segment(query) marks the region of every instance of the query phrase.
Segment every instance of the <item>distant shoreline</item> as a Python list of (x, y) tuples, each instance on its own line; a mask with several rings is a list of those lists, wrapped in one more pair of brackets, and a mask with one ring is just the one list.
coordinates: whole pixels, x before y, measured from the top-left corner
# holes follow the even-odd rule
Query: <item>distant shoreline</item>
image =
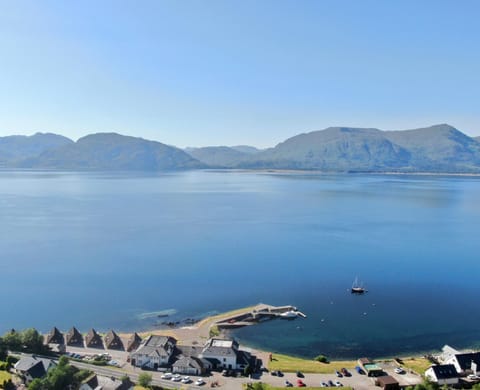
[(0, 167), (0, 172), (23, 172), (70, 173), (115, 174), (129, 174), (131, 175), (136, 173), (144, 175), (147, 174), (164, 174), (184, 172), (202, 172), (235, 173), (256, 173), (278, 175), (294, 174), (303, 175), (338, 175), (353, 176), (357, 175), (394, 176), (436, 176), (459, 177), (480, 177), (480, 172), (434, 172), (424, 171), (420, 172), (400, 171), (331, 171), (300, 169), (275, 169), (261, 168), (257, 169), (233, 168), (211, 168), (189, 169), (157, 170), (109, 170), (85, 169), (33, 168), (22, 168)]

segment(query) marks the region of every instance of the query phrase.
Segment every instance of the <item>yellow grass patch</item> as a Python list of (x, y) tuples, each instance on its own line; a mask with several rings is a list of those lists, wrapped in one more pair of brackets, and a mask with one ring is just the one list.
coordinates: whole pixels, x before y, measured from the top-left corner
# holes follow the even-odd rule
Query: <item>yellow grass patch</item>
[(271, 362), (267, 362), (269, 370), (278, 370), (288, 372), (293, 372), (300, 371), (306, 373), (325, 373), (323, 374), (334, 373), (337, 369), (339, 372), (341, 368), (345, 368), (350, 371), (354, 369), (356, 362), (354, 361), (333, 361), (329, 363), (321, 363), (313, 360), (309, 360), (285, 355), (279, 354), (272, 354), (273, 359)]
[(418, 374), (423, 375), (425, 372), (432, 364), (428, 359), (421, 357), (416, 357), (418, 358), (411, 357), (413, 358), (403, 358), (401, 359), (403, 363), (402, 366), (406, 369), (412, 370)]

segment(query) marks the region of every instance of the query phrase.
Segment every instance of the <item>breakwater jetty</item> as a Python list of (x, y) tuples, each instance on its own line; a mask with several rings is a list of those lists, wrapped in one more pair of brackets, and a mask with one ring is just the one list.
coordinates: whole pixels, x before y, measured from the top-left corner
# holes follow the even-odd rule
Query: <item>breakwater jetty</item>
[(260, 304), (253, 309), (247, 310), (225, 318), (223, 318), (214, 324), (219, 329), (230, 329), (253, 325), (260, 322), (263, 322), (275, 319), (283, 319), (292, 320), (299, 317), (306, 318), (306, 315), (294, 306), (286, 305), (288, 306), (275, 306), (264, 304)]

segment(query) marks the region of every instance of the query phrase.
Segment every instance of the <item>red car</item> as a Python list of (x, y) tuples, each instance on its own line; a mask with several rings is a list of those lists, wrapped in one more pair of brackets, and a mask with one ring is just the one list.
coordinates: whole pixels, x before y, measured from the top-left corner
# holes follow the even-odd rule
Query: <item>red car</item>
[(306, 384), (300, 379), (298, 379), (297, 382), (297, 387), (306, 387)]

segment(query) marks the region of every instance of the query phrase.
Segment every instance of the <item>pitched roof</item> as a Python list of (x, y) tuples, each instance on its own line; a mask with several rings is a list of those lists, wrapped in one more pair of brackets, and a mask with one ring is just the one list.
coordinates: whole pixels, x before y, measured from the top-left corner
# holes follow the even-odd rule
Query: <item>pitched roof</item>
[(198, 370), (203, 370), (203, 364), (201, 360), (197, 358), (193, 357), (182, 357), (173, 364), (173, 367), (189, 367), (194, 368)]
[(455, 355), (456, 361), (457, 359), (459, 365), (463, 371), (471, 369), (471, 365), (472, 361), (478, 365), (479, 367), (480, 365), (480, 352), (476, 352), (474, 353), (469, 353), (459, 354)]
[(180, 345), (176, 347), (179, 351), (179, 353), (185, 357), (191, 357), (189, 356), (198, 357), (200, 353), (201, 354), (203, 347), (196, 345)]
[(142, 343), (135, 353), (140, 353), (149, 356), (170, 356), (173, 351), (176, 343), (175, 339), (169, 336), (165, 336), (151, 335)]
[(138, 347), (142, 341), (141, 337), (136, 333), (133, 333), (129, 338), (127, 342), (127, 351), (129, 351), (129, 352), (137, 348), (139, 348)]
[(123, 350), (124, 348), (123, 343), (119, 336), (112, 330), (110, 330), (105, 336), (104, 338), (106, 347), (109, 349), (119, 349)]
[(98, 333), (92, 327), (88, 333), (85, 338), (86, 343), (87, 347), (103, 347), (103, 343), (102, 339)]
[(124, 383), (120, 380), (99, 375), (94, 374), (82, 382), (82, 384), (87, 384), (91, 389), (112, 390), (126, 390), (132, 387), (130, 383)]
[(432, 371), (433, 371), (436, 378), (439, 379), (444, 379), (457, 378), (458, 374), (454, 365), (452, 364), (449, 364), (445, 365), (435, 365), (431, 366)]
[(66, 340), (67, 344), (71, 345), (74, 344), (83, 344), (83, 337), (78, 330), (74, 327), (73, 327), (67, 332), (66, 336)]
[(237, 365), (251, 365), (252, 361), (252, 356), (249, 352), (240, 350), (240, 351), (237, 352), (237, 359), (236, 361)]
[(14, 366), (15, 369), (19, 371), (24, 373), (28, 373), (32, 378), (39, 378), (43, 377), (46, 373), (50, 365), (56, 365), (52, 360), (44, 358), (39, 358), (35, 356), (28, 356), (20, 359)]
[(58, 328), (54, 327), (48, 334), (46, 338), (47, 345), (48, 344), (64, 344), (64, 337), (62, 333), (60, 332)]
[(238, 344), (235, 340), (219, 339), (213, 338), (208, 340), (202, 352), (202, 356), (235, 356), (238, 349)]

